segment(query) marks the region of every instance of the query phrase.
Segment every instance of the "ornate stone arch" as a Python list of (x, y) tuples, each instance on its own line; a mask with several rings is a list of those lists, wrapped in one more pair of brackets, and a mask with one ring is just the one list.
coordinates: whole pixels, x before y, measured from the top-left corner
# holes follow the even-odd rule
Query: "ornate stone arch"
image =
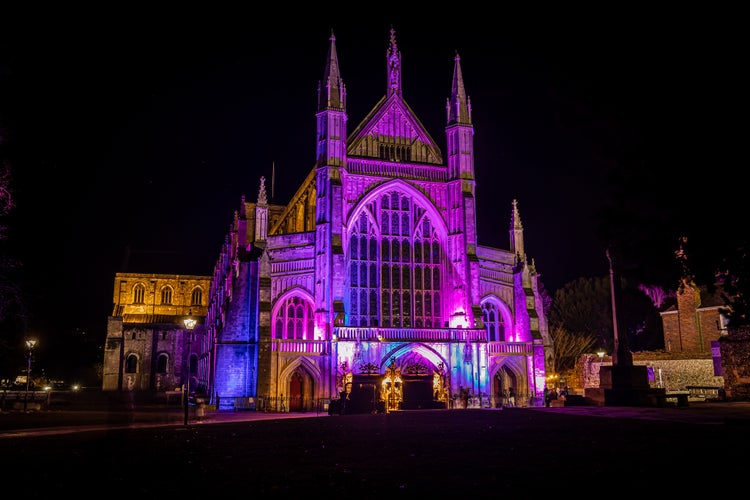
[(500, 399), (500, 393), (503, 389), (507, 389), (511, 386), (515, 389), (516, 395), (516, 405), (519, 406), (525, 405), (529, 397), (534, 396), (530, 392), (526, 370), (526, 361), (525, 357), (504, 357), (500, 358), (494, 358), (496, 362), (492, 363), (490, 369), (491, 391), (492, 405), (499, 408), (502, 403)]
[(288, 411), (307, 411), (312, 409), (316, 406), (319, 389), (323, 386), (322, 381), (323, 375), (318, 365), (305, 357), (297, 357), (292, 360), (281, 370), (278, 380), (278, 389), (279, 397)]
[(448, 366), (447, 361), (434, 349), (426, 345), (418, 343), (410, 343), (408, 344), (402, 344), (391, 350), (380, 360), (379, 367), (381, 374), (385, 370), (391, 361), (392, 357), (398, 360), (410, 354), (418, 354), (432, 363), (436, 367), (442, 363), (444, 366)]

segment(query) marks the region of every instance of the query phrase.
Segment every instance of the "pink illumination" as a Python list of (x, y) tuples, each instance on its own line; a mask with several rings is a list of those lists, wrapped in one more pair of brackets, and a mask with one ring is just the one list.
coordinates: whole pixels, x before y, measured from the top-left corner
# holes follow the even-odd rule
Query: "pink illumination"
[[(345, 86), (340, 74), (335, 39), (332, 35), (318, 98), (315, 167), (288, 205), (271, 207), (263, 194), (255, 204), (243, 203), (243, 218), (236, 219), (238, 245), (228, 245), (221, 262), (249, 262), (234, 254), (262, 240), (258, 261), (242, 269), (220, 268), (217, 308), (234, 307), (220, 327), (221, 346), (216, 372), (222, 398), (255, 395), (256, 385), (288, 394), (298, 389), (301, 401), (339, 397), (348, 382), (399, 373), (404, 383), (429, 385), (433, 378), (447, 385), (440, 388), (453, 396), (465, 391), (474, 396), (474, 404), (486, 407), (497, 399), (498, 391), (512, 383), (519, 394), (537, 395), (544, 383), (544, 347), (536, 318), (543, 315), (533, 279), (535, 268), (527, 266), (518, 206), (513, 202), (510, 248), (503, 250), (480, 245), (476, 221), (473, 125), (459, 58), (454, 59), (453, 81), (445, 80), (450, 96), (442, 150), (403, 98), (400, 55), (392, 29), (388, 53), (387, 93), (357, 126), (348, 131)], [(245, 304), (254, 304), (240, 288), (257, 279), (258, 311), (244, 311)], [(248, 377), (236, 382), (234, 367), (257, 363), (252, 373), (271, 378), (261, 381)], [(268, 341), (275, 356), (253, 358), (253, 348), (261, 352)], [(232, 338), (247, 333), (247, 339)]]

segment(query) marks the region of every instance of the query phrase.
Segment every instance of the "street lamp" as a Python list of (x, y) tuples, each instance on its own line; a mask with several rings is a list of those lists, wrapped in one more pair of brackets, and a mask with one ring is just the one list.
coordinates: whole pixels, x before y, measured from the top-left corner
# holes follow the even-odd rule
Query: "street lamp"
[(187, 360), (185, 372), (186, 376), (183, 386), (183, 395), (184, 425), (188, 426), (189, 410), (190, 371), (191, 355), (190, 347), (191, 345), (192, 331), (198, 321), (192, 317), (192, 311), (190, 310), (188, 316), (183, 321), (187, 331)]
[(36, 339), (27, 339), (25, 343), (27, 350), (27, 369), (26, 386), (24, 402), (24, 412), (28, 411), (27, 410), (27, 406), (30, 383), (31, 364), (32, 358), (32, 352), (37, 343)]

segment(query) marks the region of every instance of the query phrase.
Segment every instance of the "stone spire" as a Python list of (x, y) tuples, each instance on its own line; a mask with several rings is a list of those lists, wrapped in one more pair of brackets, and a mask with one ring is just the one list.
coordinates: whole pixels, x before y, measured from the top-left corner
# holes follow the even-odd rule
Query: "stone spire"
[(346, 90), (340, 72), (336, 48), (336, 38), (332, 31), (329, 39), (330, 43), (323, 79), (318, 88), (318, 112), (330, 109), (343, 111), (346, 107)]
[(386, 94), (389, 98), (392, 94), (396, 94), (400, 97), (402, 97), (402, 90), (401, 85), (402, 81), (401, 74), (401, 55), (396, 42), (395, 29), (391, 28), (390, 33), (390, 43), (387, 52), (387, 72), (388, 84)]
[(256, 246), (263, 247), (267, 239), (268, 233), (268, 216), (269, 208), (267, 202), (265, 183), (265, 177), (260, 177), (260, 185), (258, 199), (255, 208), (255, 225), (254, 242)]
[(515, 198), (513, 201), (513, 207), (510, 228), (510, 245), (511, 249), (521, 261), (525, 262), (525, 255), (523, 233), (523, 228), (518, 207), (518, 203)]
[(466, 96), (460, 61), (461, 59), (457, 51), (454, 60), (454, 70), (451, 94), (447, 104), (447, 124), (450, 125), (454, 124), (471, 125), (471, 106), (470, 99)]
[(260, 205), (267, 205), (267, 197), (265, 183), (265, 177), (261, 175), (260, 181), (259, 196), (258, 194), (257, 204)]

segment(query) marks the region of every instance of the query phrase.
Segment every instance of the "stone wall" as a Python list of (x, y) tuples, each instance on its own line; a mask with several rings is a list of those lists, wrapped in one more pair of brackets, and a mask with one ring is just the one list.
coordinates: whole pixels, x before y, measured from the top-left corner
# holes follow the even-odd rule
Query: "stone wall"
[[(710, 357), (698, 357), (692, 358), (670, 359), (660, 355), (645, 356), (641, 353), (634, 353), (633, 364), (647, 366), (649, 370), (649, 386), (656, 388), (663, 388), (669, 391), (686, 391), (688, 386), (721, 387), (725, 386), (723, 377), (714, 374), (714, 363)], [(600, 359), (597, 355), (583, 355), (578, 364), (582, 389), (599, 387), (599, 368), (603, 365), (611, 365), (611, 357), (606, 356)]]

